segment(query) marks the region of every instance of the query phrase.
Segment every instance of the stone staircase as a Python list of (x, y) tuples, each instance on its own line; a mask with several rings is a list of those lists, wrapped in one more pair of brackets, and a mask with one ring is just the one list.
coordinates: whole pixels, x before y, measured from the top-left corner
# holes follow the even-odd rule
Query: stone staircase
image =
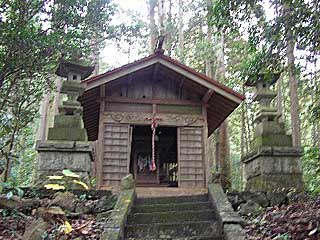
[(132, 210), (127, 219), (125, 227), (125, 239), (130, 240), (135, 240), (139, 239), (150, 240), (162, 239), (169, 240), (222, 240), (222, 226), (216, 219), (207, 194), (171, 197), (137, 198), (134, 203)]

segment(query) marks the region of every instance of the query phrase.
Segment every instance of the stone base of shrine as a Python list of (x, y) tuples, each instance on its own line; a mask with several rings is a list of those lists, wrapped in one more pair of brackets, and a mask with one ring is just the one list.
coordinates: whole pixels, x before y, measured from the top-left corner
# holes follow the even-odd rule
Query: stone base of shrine
[(47, 175), (48, 176), (57, 175), (62, 175), (62, 170), (68, 169), (79, 175), (82, 181), (89, 183), (92, 176), (92, 166), (93, 156), (92, 154), (93, 150), (91, 142), (69, 141), (38, 141), (36, 145), (36, 149), (38, 152), (38, 160), (35, 180), (35, 184), (42, 182), (48, 179)]
[(299, 191), (303, 190), (304, 186), (302, 178), (302, 174), (300, 160), (302, 153), (302, 149), (294, 147), (268, 147), (264, 146), (259, 148), (242, 159), (245, 181), (245, 190), (250, 191), (274, 191), (295, 189)]

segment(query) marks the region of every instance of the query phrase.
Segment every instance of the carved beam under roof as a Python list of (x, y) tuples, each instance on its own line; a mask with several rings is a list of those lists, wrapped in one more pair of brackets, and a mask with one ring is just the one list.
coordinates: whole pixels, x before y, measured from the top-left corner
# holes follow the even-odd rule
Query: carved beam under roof
[(202, 99), (202, 102), (205, 104), (207, 104), (209, 101), (214, 92), (214, 90), (210, 89), (205, 93), (205, 94)]

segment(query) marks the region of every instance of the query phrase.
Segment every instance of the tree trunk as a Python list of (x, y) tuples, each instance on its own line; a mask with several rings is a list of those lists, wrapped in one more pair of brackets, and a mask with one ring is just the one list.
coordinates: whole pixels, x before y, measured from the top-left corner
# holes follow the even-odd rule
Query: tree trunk
[(11, 165), (12, 151), (14, 146), (16, 134), (18, 130), (18, 128), (17, 124), (16, 124), (11, 135), (10, 140), (10, 141), (7, 153), (9, 155), (5, 156), (6, 162), (4, 171), (3, 176), (3, 182), (7, 182), (11, 171)]
[(168, 56), (171, 56), (172, 52), (172, 46), (173, 42), (172, 39), (172, 35), (175, 34), (171, 28), (172, 24), (173, 26), (172, 19), (172, 10), (173, 4), (172, 0), (168, 0), (169, 4), (168, 12), (167, 17), (167, 25), (171, 26), (168, 28), (167, 26), (165, 29), (165, 47)]
[[(221, 125), (219, 128), (219, 140), (220, 146), (219, 155), (219, 159), (221, 167), (222, 183), (221, 181), (223, 189), (227, 189), (231, 188), (232, 181), (231, 180), (231, 169), (230, 154), (229, 137), (229, 133), (228, 120), (226, 119)], [(225, 81), (225, 71), (226, 73), (224, 60), (225, 60), (224, 46), (225, 44), (224, 35), (221, 31), (220, 34), (220, 47), (217, 62), (218, 60), (218, 79), (223, 82)]]
[[(315, 59), (314, 62), (314, 68), (313, 81), (313, 85), (314, 87), (313, 92), (315, 93), (315, 97), (313, 93), (311, 96), (312, 96), (312, 106), (315, 107), (320, 107), (320, 102), (318, 98), (317, 99), (317, 94), (319, 94), (320, 93), (319, 90), (317, 75), (317, 59)], [(320, 147), (320, 131), (319, 124), (320, 120), (319, 118), (314, 121), (313, 122), (313, 130), (312, 128), (313, 134), (313, 146), (316, 147)]]
[(94, 67), (93, 76), (98, 75), (100, 70), (99, 57), (100, 59), (99, 47), (98, 45), (100, 41), (99, 40), (97, 34), (94, 33), (91, 40), (91, 47), (90, 56), (91, 63)]
[(158, 31), (157, 26), (155, 20), (155, 9), (157, 1), (158, 0), (149, 0), (148, 8), (149, 12), (149, 20), (150, 40), (150, 51), (152, 54), (155, 48), (157, 39)]
[(246, 127), (245, 142), (246, 152), (247, 154), (250, 150), (250, 141), (252, 140), (251, 137), (252, 133), (251, 135), (251, 130), (250, 125), (251, 127), (250, 121), (250, 117), (248, 111), (249, 111), (248, 104), (247, 100), (245, 98), (244, 102), (245, 108), (245, 129)]
[[(218, 157), (219, 155), (217, 146), (219, 145), (219, 141), (217, 136), (216, 135), (213, 139), (215, 140), (208, 142), (212, 145), (208, 148), (211, 150), (213, 150), (208, 154), (212, 155), (208, 158), (208, 163), (207, 165), (209, 169), (213, 169), (211, 168), (214, 167), (214, 170), (218, 172), (220, 169), (220, 164), (218, 161)], [(213, 76), (212, 66), (212, 62), (210, 57), (209, 56), (206, 60), (205, 58), (205, 71), (206, 75), (212, 78)], [(212, 31), (210, 27), (208, 27), (208, 29), (206, 39), (209, 42), (213, 41), (212, 40)], [(211, 175), (214, 173), (210, 172), (207, 172), (207, 174), (209, 173), (210, 176), (209, 179), (213, 177)], [(183, 2), (180, 0), (179, 3), (179, 12), (180, 10), (180, 2)], [(209, 7), (210, 6), (208, 2), (208, 9)], [(182, 29), (179, 29), (179, 31), (182, 31)], [(179, 14), (182, 14), (180, 11)], [(214, 178), (217, 176), (213, 176)], [(183, 20), (181, 19), (180, 19), (181, 21)]]
[[(295, 58), (294, 54), (295, 42), (292, 31), (291, 26), (287, 24), (286, 29), (286, 50), (288, 70), (289, 80), (290, 98), (291, 106), (290, 110), (291, 116), (292, 138), (293, 142), (293, 146), (301, 146), (300, 123), (299, 109), (298, 92), (298, 81), (296, 71), (296, 67), (294, 62)], [(290, 7), (286, 1), (284, 4), (284, 9), (285, 13), (283, 14), (290, 16)]]
[[(246, 130), (246, 115), (245, 102), (242, 102), (241, 107), (241, 140), (240, 144), (241, 152), (241, 160), (245, 155), (245, 141), (246, 137), (245, 136), (247, 135)], [(244, 84), (242, 87), (242, 93), (244, 93)]]
[(49, 93), (46, 93), (43, 98), (40, 105), (40, 119), (39, 128), (38, 128), (36, 140), (40, 140), (42, 141), (46, 140), (47, 136), (47, 125), (48, 119), (47, 121), (48, 116), (49, 100)]
[[(231, 187), (231, 171), (230, 154), (228, 121), (226, 119), (220, 126), (218, 132), (216, 147), (216, 161), (219, 167), (220, 173), (220, 181), (223, 188), (225, 190)], [(220, 32), (220, 38), (216, 38), (216, 45), (220, 46), (217, 53), (216, 52), (217, 58), (217, 70), (216, 74), (218, 80), (224, 82), (225, 78), (225, 66), (224, 62), (225, 58), (224, 47), (225, 42), (224, 41), (224, 36), (222, 32)], [(212, 10), (212, 0), (206, 0), (208, 15), (207, 19), (208, 23), (208, 34), (207, 38), (209, 43), (213, 42), (212, 41), (212, 29), (213, 28), (209, 27), (210, 13)], [(209, 57), (206, 61), (206, 72), (208, 76), (213, 77), (212, 66), (212, 61)]]
[(281, 120), (283, 120), (284, 111), (283, 108), (283, 102), (282, 85), (282, 78), (281, 75), (277, 83), (277, 110), (279, 114), (280, 112), (281, 116)]
[(159, 24), (159, 29), (160, 35), (165, 35), (165, 13), (164, 4), (165, 0), (159, 0), (158, 3), (158, 8)]
[(183, 25), (183, 1), (181, 0), (179, 0), (178, 6), (179, 8), (179, 14), (178, 12), (179, 20), (179, 24), (178, 41), (178, 54), (180, 62), (185, 63), (184, 54), (184, 42)]

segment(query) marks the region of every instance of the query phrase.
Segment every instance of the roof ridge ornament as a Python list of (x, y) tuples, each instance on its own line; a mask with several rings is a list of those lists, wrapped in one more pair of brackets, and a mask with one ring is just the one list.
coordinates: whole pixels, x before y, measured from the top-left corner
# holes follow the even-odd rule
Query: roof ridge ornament
[(159, 35), (159, 37), (158, 37), (156, 46), (154, 50), (154, 53), (159, 54), (164, 54), (164, 51), (166, 50), (162, 49), (164, 43), (165, 37), (164, 35)]

